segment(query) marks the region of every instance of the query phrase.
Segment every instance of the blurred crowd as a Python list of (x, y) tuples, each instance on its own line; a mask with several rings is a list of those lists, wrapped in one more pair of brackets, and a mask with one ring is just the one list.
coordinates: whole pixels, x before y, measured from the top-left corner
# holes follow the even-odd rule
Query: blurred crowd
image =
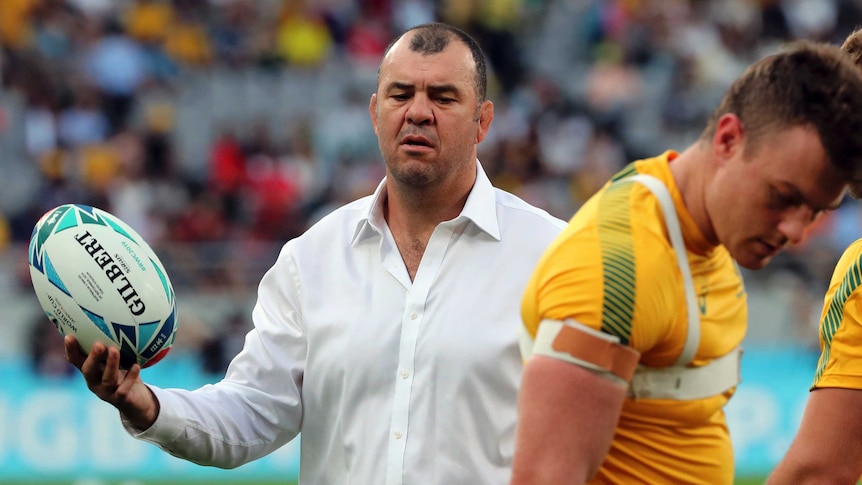
[[(48, 209), (71, 201), (108, 209), (139, 231), (164, 259), (176, 286), (219, 290), (252, 286), (274, 260), (278, 247), (339, 204), (371, 192), (384, 173), (366, 109), (382, 53), (391, 38), (410, 26), (439, 19), (461, 27), (478, 38), (490, 61), (490, 97), (496, 104), (496, 117), (489, 137), (480, 147), (480, 160), (495, 184), (566, 219), (615, 172), (631, 160), (685, 147), (694, 139), (730, 82), (751, 62), (793, 40), (804, 38), (838, 43), (862, 21), (861, 0), (0, 0), (0, 177), (5, 183), (0, 199), (0, 251), (27, 243), (35, 220)], [(802, 294), (821, 295), (840, 250), (862, 234), (862, 215), (856, 202), (850, 201), (820, 220), (807, 242), (783, 255), (770, 269), (751, 278), (791, 277)], [(22, 288), (30, 285), (22, 268)]]

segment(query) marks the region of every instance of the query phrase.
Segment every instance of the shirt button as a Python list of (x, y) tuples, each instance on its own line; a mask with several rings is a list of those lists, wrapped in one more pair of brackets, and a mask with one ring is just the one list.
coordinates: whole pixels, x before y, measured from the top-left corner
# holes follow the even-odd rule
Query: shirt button
[(407, 379), (409, 376), (409, 372), (405, 370), (401, 372), (401, 375), (402, 379)]
[(418, 314), (416, 312), (412, 312), (410, 315), (410, 319), (412, 320), (416, 320), (418, 318)]
[(396, 431), (394, 432), (394, 436), (396, 439), (400, 439), (402, 437), (402, 433), (400, 431)]

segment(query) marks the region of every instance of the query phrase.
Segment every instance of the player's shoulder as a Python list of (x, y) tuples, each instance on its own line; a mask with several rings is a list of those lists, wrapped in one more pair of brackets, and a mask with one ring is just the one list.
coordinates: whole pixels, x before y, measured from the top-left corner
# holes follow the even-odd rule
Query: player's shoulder
[(858, 259), (862, 256), (862, 238), (859, 238), (847, 246), (842, 253), (842, 257), (847, 257), (851, 258)]
[(857, 288), (861, 286), (858, 282), (860, 281), (859, 275), (862, 270), (862, 237), (848, 245), (843, 251), (835, 265), (830, 286), (837, 284), (846, 279), (851, 285), (847, 287)]
[(615, 182), (606, 185), (583, 204), (573, 218), (568, 232), (597, 237), (601, 234), (640, 237), (640, 233), (649, 232), (657, 236), (663, 233), (663, 215), (659, 201), (650, 189), (640, 183), (622, 183)]
[[(649, 190), (639, 184), (626, 184), (619, 186), (608, 185), (583, 204), (552, 248), (550, 252), (567, 264), (591, 265), (599, 267), (610, 258), (614, 261), (636, 261), (643, 270), (660, 270), (675, 260), (672, 247), (664, 231), (663, 216), (658, 202)], [(593, 255), (592, 259), (574, 256), (585, 254)]]

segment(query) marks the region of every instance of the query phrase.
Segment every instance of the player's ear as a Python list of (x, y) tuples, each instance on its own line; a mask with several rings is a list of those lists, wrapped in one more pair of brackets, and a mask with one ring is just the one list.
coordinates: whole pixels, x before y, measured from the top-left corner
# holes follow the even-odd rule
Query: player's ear
[(738, 116), (732, 113), (726, 113), (720, 117), (716, 124), (716, 129), (712, 139), (711, 145), (713, 154), (716, 161), (722, 163), (733, 158), (742, 153), (745, 143), (745, 130), (741, 120)]

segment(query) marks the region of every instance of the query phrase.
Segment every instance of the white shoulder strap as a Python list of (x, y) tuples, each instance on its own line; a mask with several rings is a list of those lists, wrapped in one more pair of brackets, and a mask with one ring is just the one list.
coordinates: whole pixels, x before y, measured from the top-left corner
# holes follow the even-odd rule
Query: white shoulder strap
[(685, 246), (676, 210), (671, 196), (665, 184), (655, 177), (644, 174), (637, 174), (619, 180), (615, 183), (630, 181), (639, 183), (645, 186), (655, 195), (659, 202), (662, 210), (672, 246), (676, 254), (678, 266), (681, 272), (683, 279), (686, 301), (688, 322), (686, 340), (683, 350), (674, 364), (676, 366), (686, 366), (693, 360), (700, 342), (700, 321), (694, 286)]

